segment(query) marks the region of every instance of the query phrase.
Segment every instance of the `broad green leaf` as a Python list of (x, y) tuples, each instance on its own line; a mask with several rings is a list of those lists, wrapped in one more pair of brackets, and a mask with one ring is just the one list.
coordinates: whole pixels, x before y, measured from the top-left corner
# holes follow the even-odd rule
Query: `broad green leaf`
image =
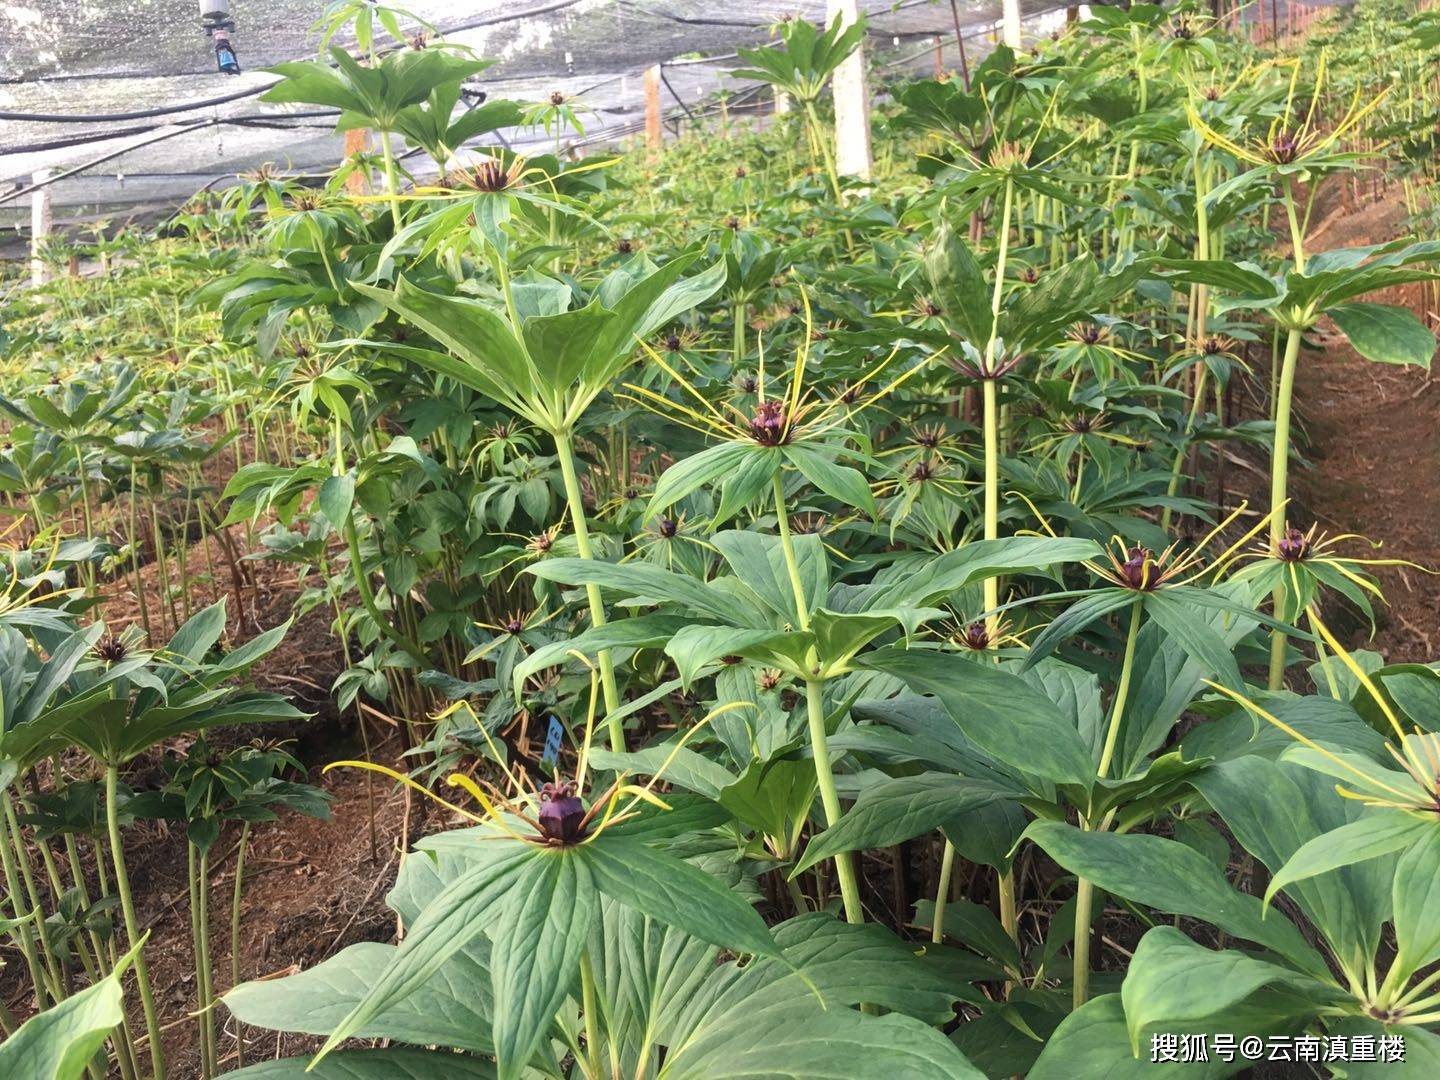
[(342, 531), (353, 510), (355, 490), (355, 480), (353, 475), (347, 473), (327, 478), (321, 486), (317, 499), (320, 509), (333, 528), (338, 532)]
[(1193, 1022), (1215, 1017), (1214, 1030), (1222, 1030), (1225, 1016), (1232, 1008), (1263, 987), (1278, 983), (1286, 984), (1320, 1004), (1329, 996), (1339, 996), (1337, 989), (1273, 963), (1233, 950), (1212, 951), (1196, 943), (1172, 926), (1154, 926), (1141, 939), (1127, 970), (1121, 993), (1132, 1052), (1140, 1054), (1142, 1033), (1150, 1026), (1162, 1030), (1178, 1030)]
[[(1274, 874), (1306, 843), (1326, 831), (1336, 820), (1327, 817), (1327, 809), (1337, 810), (1342, 823), (1351, 806), (1333, 797), (1333, 786), (1313, 772), (1253, 755), (1217, 764), (1192, 781), (1247, 851), (1256, 856)], [(1368, 956), (1378, 946), (1380, 924), (1389, 917), (1390, 895), (1387, 867), (1382, 868), (1379, 880), (1362, 867), (1340, 868), (1328, 874), (1292, 883), (1287, 891), (1334, 946), (1347, 956), (1353, 948)]]
[(1081, 830), (1060, 822), (1036, 821), (1025, 833), (1067, 870), (1091, 881), (1106, 892), (1161, 911), (1204, 919), (1233, 935), (1272, 949), (1304, 971), (1322, 978), (1327, 974), (1326, 964), (1291, 923), (1275, 916), (1266, 919), (1259, 899), (1235, 890), (1206, 858), (1181, 843), (1157, 836), (1142, 834), (1122, 835)]
[[(328, 1036), (366, 996), (381, 973), (393, 963), (398, 947), (377, 942), (361, 942), (305, 971), (279, 979), (244, 982), (224, 996), (224, 1004), (240, 1022), (253, 1027)], [(476, 993), (476, 988), (489, 986), (489, 943), (482, 934), (448, 959), (412, 992), (368, 1020), (355, 1034), (361, 1038), (382, 1038), (418, 1046), (438, 1045), (491, 1053), (489, 993)], [(424, 856), (416, 856), (417, 861), (429, 862)]]
[(1418, 842), (1437, 829), (1436, 823), (1419, 819), (1399, 811), (1377, 810), (1357, 820), (1314, 838), (1301, 845), (1274, 876), (1266, 892), (1266, 904), (1278, 892), (1292, 885), (1345, 866), (1387, 855)]
[(578, 558), (550, 558), (530, 566), (527, 571), (539, 578), (571, 585), (595, 584), (630, 599), (650, 604), (675, 603), (694, 615), (700, 614), (739, 626), (754, 626), (758, 623), (749, 606), (737, 597), (723, 593), (704, 582), (654, 566), (635, 563), (618, 564)]
[(1431, 828), (1401, 854), (1396, 864), (1393, 885), (1393, 918), (1398, 954), (1395, 962), (1408, 974), (1428, 965), (1440, 956), (1440, 828)]
[(652, 648), (661, 648), (677, 632), (694, 621), (686, 616), (657, 613), (626, 619), (613, 620), (600, 626), (593, 626), (571, 637), (540, 647), (515, 665), (512, 677), (517, 698), (526, 679), (544, 669), (574, 660), (573, 651), (592, 658), (604, 650)]
[[(752, 590), (757, 599), (782, 619), (796, 627), (800, 624), (795, 603), (795, 590), (789, 576), (781, 541), (778, 536), (738, 530), (727, 530), (714, 535), (711, 540), (733, 574)], [(817, 535), (807, 534), (793, 537), (792, 545), (807, 609), (813, 611), (824, 603), (828, 586), (828, 568), (822, 542)]]
[(446, 1051), (391, 1047), (383, 1049), (353, 1050), (336, 1053), (311, 1068), (312, 1056), (295, 1057), (264, 1061), (226, 1074), (227, 1080), (495, 1080), (495, 1066), (487, 1061)]
[(936, 773), (923, 774), (886, 780), (863, 789), (854, 805), (830, 828), (812, 838), (792, 873), (797, 874), (821, 861), (847, 851), (887, 847), (949, 825), (968, 811), (1025, 793), (1019, 789), (1002, 786), (989, 781)]
[(820, 451), (804, 445), (797, 444), (785, 447), (784, 454), (787, 460), (804, 475), (810, 483), (845, 506), (860, 510), (874, 520), (876, 514), (875, 501), (868, 482), (862, 473), (855, 469), (837, 464)]
[(936, 696), (965, 736), (984, 751), (1016, 769), (1058, 782), (1087, 786), (1094, 780), (1094, 768), (1089, 750), (1074, 727), (1049, 699), (1017, 675), (993, 666), (963, 662), (950, 654), (893, 650), (874, 651), (857, 659), (857, 665), (898, 677), (914, 690)]
[(1251, 1066), (1239, 1054), (1228, 1064), (1216, 1057), (1202, 1063), (1152, 1062), (1148, 1053), (1138, 1057), (1132, 1053), (1120, 994), (1109, 994), (1094, 998), (1068, 1016), (1052, 1034), (1026, 1080), (1078, 1080), (1077, 1063), (1083, 1062), (1088, 1075), (1113, 1080), (1169, 1080), (1214, 1080), (1241, 1072)]
[(660, 476), (645, 512), (647, 520), (700, 489), (716, 483), (730, 474), (750, 452), (750, 448), (742, 443), (725, 442), (680, 459)]
[(770, 1030), (762, 1040), (735, 1043), (727, 1054), (707, 1056), (702, 1072), (687, 1068), (689, 1060), (683, 1050), (662, 1072), (663, 1079), (752, 1080), (758, 1077), (803, 1077), (807, 1080), (854, 1080), (858, 1077), (904, 1077), (916, 1080), (984, 1080), (984, 1074), (972, 1066), (947, 1038), (930, 1026), (897, 1013), (870, 1018), (842, 1009), (814, 1016), (801, 1023)]
[(1168, 596), (1161, 590), (1147, 596), (1144, 605), (1145, 614), (1156, 622), (1188, 655), (1197, 660), (1222, 683), (1233, 690), (1241, 690), (1244, 684), (1231, 648), (1220, 634), (1209, 626), (1201, 613), (1189, 607), (1182, 601)]
[(1367, 359), (1383, 363), (1419, 366), (1428, 370), (1437, 347), (1435, 335), (1412, 311), (1403, 307), (1373, 303), (1348, 303), (1329, 308), (1326, 313), (1349, 340), (1355, 350)]
[(420, 987), (453, 956), (493, 924), (508, 903), (521, 902), (514, 887), (541, 849), (521, 841), (491, 839), (473, 842), (477, 864), (465, 870), (432, 899), (411, 926), (391, 962), (330, 1035), (319, 1053), (324, 1056)]
[(767, 956), (779, 955), (774, 942), (759, 913), (737, 894), (705, 871), (634, 841), (605, 832), (583, 849), (584, 860), (600, 892), (704, 941), (724, 948)]
[(589, 759), (592, 767), (602, 770), (635, 772), (651, 776), (663, 775), (665, 781), (712, 799), (718, 798), (720, 792), (735, 782), (737, 778), (731, 771), (686, 746), (677, 747), (667, 742), (649, 746), (633, 752), (617, 753), (596, 747), (591, 749)]
[(784, 641), (792, 636), (790, 631), (772, 628), (740, 629), (730, 626), (692, 624), (677, 631), (665, 645), (664, 652), (675, 661), (677, 671), (684, 685), (688, 686), (707, 666), (726, 656), (748, 656), (758, 651), (763, 656), (765, 646)]
[(122, 977), (134, 959), (141, 944), (118, 961), (112, 974), (29, 1019), (0, 1045), (0, 1076), (28, 1080), (78, 1080), (104, 1044), (110, 1033), (124, 1019)]
[(517, 1080), (526, 1070), (526, 1065), (555, 1020), (555, 1014), (579, 977), (581, 954), (599, 905), (587, 858), (582, 858), (577, 848), (544, 850), (524, 863), (494, 921), (490, 922), (493, 1035), (499, 1080)]
[(836, 586), (826, 603), (834, 610), (847, 612), (867, 609), (932, 605), (965, 587), (991, 577), (1041, 571), (1060, 564), (1099, 557), (1103, 550), (1093, 540), (1067, 537), (1015, 537), (990, 540), (975, 540), (934, 558), (886, 583), (855, 586)]

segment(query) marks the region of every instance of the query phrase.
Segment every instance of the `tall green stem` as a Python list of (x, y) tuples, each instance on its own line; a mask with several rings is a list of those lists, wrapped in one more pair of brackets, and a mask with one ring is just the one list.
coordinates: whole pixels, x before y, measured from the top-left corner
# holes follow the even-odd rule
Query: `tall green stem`
[[(828, 826), (835, 827), (843, 815), (830, 762), (823, 699), (825, 680), (821, 678), (806, 679), (807, 722), (818, 786)], [(808, 630), (810, 625), (809, 603), (801, 577), (790, 528), (781, 472), (778, 468), (771, 480), (782, 550), (796, 606), (797, 617), (802, 630)], [(853, 861), (848, 852), (837, 855), (834, 859), (847, 921), (854, 924), (862, 923), (864, 918)], [(812, 653), (807, 659), (807, 667), (818, 668), (818, 660)]]
[[(238, 848), (231, 908), (230, 942), (231, 948), (231, 989), (240, 984), (240, 962), (239, 957), (242, 893), (247, 849), (251, 823), (244, 822)], [(245, 1061), (245, 1046), (242, 1026), (239, 1020), (235, 1019), (235, 1035), (237, 1046), (237, 1069), (243, 1068)]]
[(1106, 777), (1113, 758), (1116, 746), (1130, 687), (1135, 650), (1143, 612), (1143, 599), (1139, 596), (1132, 602), (1129, 624), (1120, 677), (1113, 702), (1105, 741), (1100, 761), (1097, 767), (1097, 775), (1102, 779)]
[[(1275, 404), (1269, 532), (1272, 552), (1276, 551), (1285, 529), (1292, 401), (1296, 370), (1303, 332), (1300, 328), (1291, 328), (1288, 333)], [(1283, 688), (1286, 650), (1286, 636), (1282, 630), (1272, 630), (1268, 685), (1271, 690)], [(1283, 609), (1286, 592), (1283, 584), (1276, 586), (1273, 596), (1274, 613), (1278, 619)]]
[(955, 853), (954, 845), (946, 838), (943, 847), (941, 865), (937, 884), (932, 917), (932, 942), (939, 944), (944, 940), (944, 915), (949, 896)]
[[(49, 1000), (49, 985), (40, 963), (29, 921), (24, 921), (15, 926), (11, 933), (17, 938), (29, 972), (35, 997), (37, 1011), (43, 1010)], [(23, 911), (19, 881), (12, 852), (12, 842), (10, 832), (3, 815), (0, 815), (0, 859), (3, 863), (3, 867), (11, 910), (9, 914), (20, 921), (32, 912)], [(34, 912), (38, 916), (44, 913)]]
[[(568, 429), (555, 432), (554, 437), (579, 556), (584, 559), (593, 559), (593, 552), (590, 542), (583, 495), (575, 465), (572, 434)], [(608, 649), (599, 652), (599, 659), (611, 749), (622, 754), (626, 748), (622, 719), (614, 715), (619, 709), (619, 696), (615, 676), (612, 655)], [(599, 587), (592, 583), (585, 586), (593, 626), (603, 626), (607, 622)]]
[[(107, 763), (105, 782), (107, 827), (116, 880), (128, 942), (131, 948), (136, 948), (141, 939), (126, 867), (119, 825), (117, 801), (118, 767)], [(148, 969), (142, 949), (137, 949), (135, 960), (136, 979), (140, 990), (148, 1035), (150, 1056), (155, 1080), (163, 1080), (165, 1072), (161, 1034)]]
[(842, 203), (842, 194), (838, 176), (838, 170), (831, 142), (814, 106), (813, 102), (807, 100), (804, 104), (805, 112), (814, 132), (837, 206)]
[[(830, 763), (823, 702), (824, 680), (806, 680), (807, 719), (818, 784), (828, 826), (832, 828), (838, 824), (843, 815)], [(845, 852), (835, 856), (834, 860), (840, 884), (843, 904), (847, 921), (852, 924), (861, 924), (864, 920), (856, 875), (851, 853)]]
[[(1130, 619), (1120, 675), (1111, 711), (1105, 742), (1096, 775), (1102, 779), (1106, 777), (1113, 759), (1130, 687), (1137, 641), (1143, 613), (1143, 598), (1137, 596), (1131, 605)], [(1090, 880), (1080, 877), (1077, 883), (1073, 946), (1073, 971), (1072, 976), (1073, 1006), (1078, 1009), (1088, 998), (1091, 911), (1093, 904), (1094, 886)], [(1101, 831), (1109, 827), (1113, 811), (1098, 826)], [(1092, 826), (1087, 815), (1081, 819), (1082, 828), (1089, 830)]]
[(377, 132), (381, 143), (386, 177), (386, 184), (394, 231), (398, 234), (402, 228), (398, 186), (398, 175), (391, 145), (389, 132), (381, 130)]

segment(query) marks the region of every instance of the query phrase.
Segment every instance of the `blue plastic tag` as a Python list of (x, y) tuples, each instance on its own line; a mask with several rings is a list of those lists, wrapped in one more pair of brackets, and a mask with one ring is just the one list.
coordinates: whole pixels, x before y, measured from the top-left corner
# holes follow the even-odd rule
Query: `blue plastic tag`
[(564, 727), (558, 718), (552, 714), (549, 718), (549, 725), (541, 760), (541, 764), (552, 771), (555, 769), (565, 733)]

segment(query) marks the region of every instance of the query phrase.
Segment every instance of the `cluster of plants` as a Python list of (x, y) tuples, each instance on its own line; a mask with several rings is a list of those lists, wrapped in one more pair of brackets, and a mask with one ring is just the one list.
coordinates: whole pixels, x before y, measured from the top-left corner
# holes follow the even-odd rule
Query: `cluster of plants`
[[(1151, 1038), (1185, 1035), (1403, 1038), (1404, 1064), (1327, 1063), (1333, 1075), (1431, 1076), (1440, 1065), (1440, 920), (1427, 901), (1440, 867), (1440, 668), (1347, 648), (1342, 624), (1374, 625), (1379, 558), (1364, 538), (1322, 534), (1292, 500), (1293, 404), (1323, 329), (1372, 362), (1429, 367), (1437, 340), (1394, 290), (1440, 284), (1433, 155), (1436, 17), (1400, 0), (1362, 0), (1292, 52), (1264, 51), (1189, 5), (1108, 7), (1024, 55), (999, 46), (966, 77), (896, 83), (875, 119), (876, 171), (865, 183), (837, 172), (826, 82), (864, 32), (787, 20), (742, 69), (797, 103), (789, 115), (644, 152), (578, 158), (563, 147), (587, 107), (564, 97), (461, 107), (461, 85), (488, 65), (401, 12), (353, 0), (328, 9), (321, 58), (282, 65), (268, 100), (332, 108), (379, 139), (316, 188), (267, 169), (178, 212), (153, 239), (76, 238), (106, 255), (97, 279), (66, 278), (7, 304), (0, 487), (15, 521), (0, 582), (4, 921), (37, 1015), (1, 1015), (0, 1066), (46, 1076), (168, 1075), (123, 842), (139, 820), (185, 823), (199, 1074), (256, 1077), (1059, 1077), (1241, 1072), (1250, 1061), (1154, 1062)], [(198, 585), (236, 597), (261, 559), (294, 567), (297, 614), (327, 611), (340, 660), (332, 695), (367, 749), (361, 768), (423, 793), (455, 824), (409, 851), (387, 900), (403, 929), (397, 944), (362, 942), (299, 974), (242, 983), (238, 958), (244, 855), (253, 823), (328, 809), (288, 751), (222, 731), (304, 715), (243, 679), (284, 637), (193, 601)], [(1360, 247), (1317, 249), (1317, 212), (1367, 195), (1371, 173), (1403, 190), (1408, 234)], [(211, 969), (210, 858), (238, 835), (227, 993)], [(316, 1054), (258, 1062), (254, 1031), (312, 1034)], [(522, 158), (491, 133), (523, 124), (548, 133), (555, 150)], [(162, 784), (130, 791), (126, 767), (163, 749)], [(395, 716), (401, 746), (370, 754), (371, 715)], [(1225, 482), (1227, 457), (1259, 461), (1263, 483)], [(124, 632), (106, 630), (102, 602), (136, 601)]]

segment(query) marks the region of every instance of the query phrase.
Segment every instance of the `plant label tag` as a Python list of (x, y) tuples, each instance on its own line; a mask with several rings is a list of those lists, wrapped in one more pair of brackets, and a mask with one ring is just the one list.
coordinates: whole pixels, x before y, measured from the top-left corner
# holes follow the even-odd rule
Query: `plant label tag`
[(557, 763), (565, 732), (563, 725), (557, 717), (552, 714), (549, 718), (549, 725), (541, 760), (541, 765), (553, 772)]

